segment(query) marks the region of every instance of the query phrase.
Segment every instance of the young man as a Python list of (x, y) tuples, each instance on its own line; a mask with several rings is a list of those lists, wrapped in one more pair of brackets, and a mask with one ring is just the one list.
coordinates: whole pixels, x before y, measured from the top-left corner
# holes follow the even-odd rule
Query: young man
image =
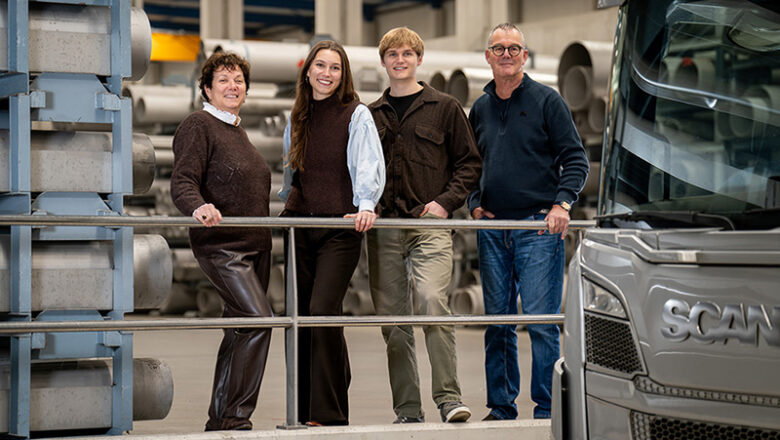
[[(473, 104), (469, 117), (483, 160), (484, 169), (477, 189), (469, 197), (469, 209), (474, 219), (546, 220), (548, 231), (514, 230), (478, 230), (479, 260), (486, 314), (516, 314), (518, 293), (525, 314), (554, 314), (560, 311), (565, 253), (563, 239), (568, 227), (570, 210), (584, 184), (588, 170), (588, 161), (567, 105), (556, 91), (532, 80), (523, 70), (528, 54), (522, 33), (514, 25), (506, 23), (497, 26), (491, 31), (485, 56), (492, 69), (494, 78), (484, 89), (486, 93)], [(516, 325), (490, 325), (485, 332), (485, 359), (488, 415), (485, 420), (514, 419), (518, 416), (516, 404), (520, 381), (518, 361)], [(559, 356), (559, 331), (557, 325), (528, 325), (532, 346), (531, 396), (536, 405), (533, 418), (550, 418), (552, 367)]]
[[(384, 34), (379, 46), (380, 59), (389, 76), (390, 86), (379, 100), (369, 105), (380, 134), (387, 170), (387, 181), (379, 206), (380, 215), (386, 218), (449, 218), (454, 210), (460, 207), (479, 178), (481, 163), (473, 135), (463, 111), (454, 98), (439, 92), (416, 79), (416, 70), (423, 58), (423, 42), (415, 32), (407, 28), (395, 28)], [(450, 315), (447, 294), (452, 268), (452, 241), (450, 231), (439, 229), (373, 229), (368, 233), (368, 245), (371, 291), (377, 314), (382, 315)], [(387, 346), (388, 364), (396, 423), (424, 422), (412, 326), (385, 326), (382, 331)], [(432, 370), (432, 395), (444, 422), (464, 422), (470, 417), (470, 410), (462, 403), (456, 368), (455, 334), (453, 326), (424, 326), (424, 333)], [(411, 292), (416, 295), (413, 310)]]

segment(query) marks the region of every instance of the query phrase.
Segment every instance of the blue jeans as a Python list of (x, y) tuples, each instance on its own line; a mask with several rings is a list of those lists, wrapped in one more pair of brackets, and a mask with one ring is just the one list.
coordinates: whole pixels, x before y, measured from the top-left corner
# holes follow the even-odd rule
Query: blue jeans
[[(518, 314), (517, 299), (519, 293), (524, 314), (549, 314), (560, 313), (565, 256), (564, 243), (559, 234), (552, 235), (546, 232), (540, 236), (536, 230), (479, 230), (478, 234), (479, 262), (486, 314)], [(516, 329), (516, 325), (489, 325), (485, 334), (485, 364), (487, 391), (487, 406), (495, 417), (502, 419), (515, 419), (518, 415), (515, 401), (519, 392), (520, 378)], [(554, 363), (559, 357), (559, 329), (557, 325), (527, 325), (531, 342), (532, 356), (531, 397), (535, 403), (534, 418), (550, 418), (552, 376)], [(543, 220), (545, 215), (537, 214), (524, 220)]]

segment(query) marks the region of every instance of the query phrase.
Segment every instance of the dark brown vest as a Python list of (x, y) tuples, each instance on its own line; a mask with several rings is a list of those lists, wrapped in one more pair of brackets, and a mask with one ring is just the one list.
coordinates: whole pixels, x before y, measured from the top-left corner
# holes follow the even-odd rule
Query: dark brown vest
[(338, 102), (338, 98), (335, 94), (322, 101), (313, 101), (308, 144), (303, 161), (303, 171), (299, 170), (295, 171), (291, 190), (285, 208), (290, 211), (304, 215), (323, 216), (340, 215), (356, 212), (357, 208), (353, 203), (352, 183), (347, 166), (347, 146), (349, 138), (349, 124), (353, 113), (360, 101), (355, 101), (345, 106)]

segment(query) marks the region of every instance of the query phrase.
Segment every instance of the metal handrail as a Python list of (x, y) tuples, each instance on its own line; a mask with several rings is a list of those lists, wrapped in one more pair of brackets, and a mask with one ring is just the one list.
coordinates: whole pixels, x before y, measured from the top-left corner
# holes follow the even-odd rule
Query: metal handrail
[[(286, 283), (286, 307), (290, 316), (280, 317), (176, 319), (131, 321), (123, 320), (67, 321), (14, 321), (0, 322), (0, 335), (15, 335), (29, 333), (109, 331), (138, 331), (180, 329), (269, 328), (285, 328), (285, 351), (287, 396), (286, 427), (298, 426), (297, 384), (298, 370), (297, 359), (298, 329), (302, 327), (356, 327), (394, 325), (459, 325), (516, 324), (563, 324), (563, 314), (540, 315), (380, 316), (348, 317), (344, 316), (298, 316), (295, 256), (295, 228), (354, 228), (354, 220), (346, 218), (298, 217), (225, 217), (217, 227), (246, 227), (287, 228), (288, 240), (288, 275)], [(94, 226), (111, 228), (145, 226), (204, 227), (201, 223), (190, 217), (106, 215), (63, 215), (33, 214), (29, 215), (0, 215), (0, 226), (16, 225), (38, 227)], [(537, 230), (546, 229), (546, 222), (519, 220), (471, 220), (378, 218), (373, 227), (401, 229), (514, 229)], [(597, 226), (595, 221), (572, 220), (568, 229), (576, 230)]]
[[(0, 215), (0, 226), (20, 225), (25, 226), (94, 226), (117, 227), (148, 226), (173, 226), (204, 227), (201, 223), (191, 217), (177, 216), (173, 217), (157, 216), (99, 215), (34, 215)], [(380, 228), (409, 229), (523, 229), (538, 230), (546, 228), (545, 221), (505, 220), (425, 219), (378, 218), (373, 227)], [(353, 228), (355, 222), (351, 219), (328, 217), (224, 217), (221, 223), (213, 227), (256, 227), (285, 228), (292, 227), (315, 228)], [(584, 229), (596, 226), (596, 222), (592, 220), (571, 220), (568, 229)]]
[[(178, 318), (130, 321), (124, 320), (66, 321), (13, 321), (0, 323), (0, 335), (27, 333), (83, 332), (100, 331), (143, 331), (199, 329), (248, 328), (290, 328), (293, 324), (292, 317), (237, 317), (235, 318)], [(477, 325), (500, 324), (563, 324), (563, 314), (539, 315), (486, 315), (416, 316), (398, 316), (384, 315), (355, 317), (345, 316), (302, 316), (297, 318), (297, 327), (370, 327), (388, 325)]]

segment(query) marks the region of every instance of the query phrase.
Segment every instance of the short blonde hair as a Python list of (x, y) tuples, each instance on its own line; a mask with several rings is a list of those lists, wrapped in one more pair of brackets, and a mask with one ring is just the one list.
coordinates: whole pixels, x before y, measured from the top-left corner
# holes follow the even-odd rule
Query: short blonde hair
[(417, 53), (418, 57), (422, 56), (424, 51), (424, 45), (422, 40), (416, 32), (406, 27), (398, 27), (390, 30), (383, 36), (379, 44), (379, 55), (382, 60), (387, 50), (403, 46), (408, 45)]

